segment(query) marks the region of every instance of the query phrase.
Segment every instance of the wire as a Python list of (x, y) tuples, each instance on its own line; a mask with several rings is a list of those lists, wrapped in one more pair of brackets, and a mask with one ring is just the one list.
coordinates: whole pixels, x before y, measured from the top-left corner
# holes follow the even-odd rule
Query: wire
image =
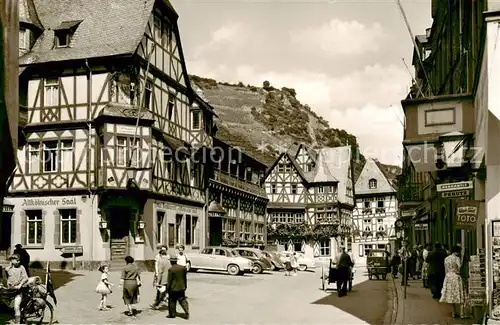
[(403, 57), (402, 60), (411, 78), (413, 82), (418, 88), (419, 91), (423, 98), (424, 97), (425, 97), (419, 83), (416, 81), (411, 72), (407, 64), (404, 59)]

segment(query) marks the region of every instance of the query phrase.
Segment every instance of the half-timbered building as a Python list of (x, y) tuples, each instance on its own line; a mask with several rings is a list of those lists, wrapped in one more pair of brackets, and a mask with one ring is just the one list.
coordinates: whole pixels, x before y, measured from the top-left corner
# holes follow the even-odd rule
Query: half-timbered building
[(11, 243), (20, 243), (28, 249), (33, 260), (60, 262), (71, 256), (63, 252), (76, 251), (78, 264), (108, 261), (118, 264), (128, 253), (140, 261), (152, 260), (158, 246), (185, 244), (188, 250), (205, 246), (208, 199), (207, 193), (210, 165), (205, 148), (211, 148), (214, 130), (212, 109), (191, 87), (184, 60), (179, 30), (177, 25), (178, 15), (168, 0), (106, 0), (44, 1), (22, 0), (20, 40), (20, 104), (28, 107), (28, 122), (25, 130), (28, 143), (17, 152), (17, 168), (7, 201), (13, 208)]
[(356, 207), (354, 211), (354, 223), (357, 230), (353, 239), (352, 255), (355, 261), (356, 265), (366, 265), (366, 256), (371, 249), (386, 249), (390, 252), (394, 249), (395, 235), (395, 230), (394, 225), (397, 218), (397, 206), (396, 191), (375, 160), (368, 158), (362, 171), (355, 184), (356, 202)]
[(351, 147), (347, 146), (334, 148), (311, 149), (302, 144), (293, 144), (288, 150), (280, 155), (273, 165), (267, 172), (265, 179), (265, 185), (267, 196), (269, 200), (268, 209), (268, 243), (285, 245), (285, 249), (292, 251), (302, 251), (315, 257), (326, 257), (335, 255), (335, 249), (339, 243), (336, 237), (311, 240), (299, 233), (293, 234), (281, 233), (275, 230), (284, 225), (306, 225), (310, 226), (321, 225), (349, 225), (352, 220), (352, 212), (354, 207), (353, 176)]
[(215, 162), (209, 182), (209, 194), (210, 200), (209, 213), (210, 245), (238, 246), (263, 246), (266, 241), (266, 211), (268, 200), (262, 182), (267, 166), (237, 148), (233, 147), (219, 139), (214, 138), (214, 158)]

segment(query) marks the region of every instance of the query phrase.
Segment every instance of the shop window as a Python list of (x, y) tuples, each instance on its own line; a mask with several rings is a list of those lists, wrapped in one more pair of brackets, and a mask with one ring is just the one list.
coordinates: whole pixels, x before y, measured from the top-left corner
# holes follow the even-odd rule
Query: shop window
[(26, 223), (27, 245), (42, 245), (43, 225), (42, 210), (30, 210), (26, 212)]
[(163, 211), (157, 211), (156, 218), (157, 229), (156, 230), (156, 240), (157, 244), (164, 244), (164, 228), (165, 212)]
[(60, 219), (60, 244), (76, 244), (77, 230), (77, 218), (75, 209), (59, 209)]
[(330, 256), (330, 240), (322, 240), (324, 241), (320, 241), (320, 256)]

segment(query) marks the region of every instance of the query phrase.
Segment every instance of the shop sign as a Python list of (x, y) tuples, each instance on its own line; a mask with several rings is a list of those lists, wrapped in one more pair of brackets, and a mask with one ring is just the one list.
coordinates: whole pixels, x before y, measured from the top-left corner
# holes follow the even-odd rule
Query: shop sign
[(466, 200), (461, 200), (457, 202), (456, 225), (456, 229), (475, 229), (478, 217), (479, 203), (478, 201)]
[(401, 217), (412, 217), (416, 216), (416, 211), (414, 210), (405, 210), (407, 211), (402, 211), (401, 213)]
[(190, 214), (195, 214), (200, 213), (200, 209), (193, 208), (182, 205), (174, 204), (166, 202), (160, 201), (155, 201), (153, 206), (157, 209), (163, 209), (174, 210), (181, 213)]
[(23, 199), (22, 206), (50, 206), (71, 205), (76, 205), (77, 203), (77, 198), (75, 197), (67, 197), (69, 198), (55, 199), (51, 199), (53, 198), (47, 199), (33, 199), (29, 198)]
[(63, 254), (83, 254), (83, 246), (66, 246), (60, 249)]
[(456, 191), (451, 191), (441, 192), (442, 199), (443, 198), (458, 198), (469, 197), (470, 193), (470, 190), (458, 190)]
[(12, 205), (8, 205), (4, 204), (2, 208), (2, 211), (5, 212), (13, 212), (14, 210), (14, 206)]
[(428, 224), (421, 223), (419, 224), (415, 224), (414, 229), (417, 230), (428, 230)]
[(472, 181), (464, 181), (462, 182), (449, 183), (439, 184), (437, 186), (437, 192), (455, 191), (459, 190), (463, 190), (472, 189), (473, 185)]

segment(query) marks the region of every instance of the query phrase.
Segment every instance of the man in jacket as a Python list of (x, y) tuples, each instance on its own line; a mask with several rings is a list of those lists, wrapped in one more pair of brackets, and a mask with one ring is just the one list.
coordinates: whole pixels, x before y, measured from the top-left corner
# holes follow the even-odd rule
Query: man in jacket
[(439, 299), (441, 296), (441, 292), (445, 276), (445, 272), (444, 261), (448, 254), (442, 247), (440, 243), (436, 243), (434, 251), (430, 252), (427, 258), (428, 268), (428, 283), (430, 287), (431, 292), (434, 299)]
[(177, 264), (177, 257), (173, 257), (169, 260), (172, 265), (168, 270), (167, 283), (168, 303), (168, 307), (169, 313), (167, 317), (170, 318), (175, 318), (177, 313), (176, 311), (177, 301), (178, 301), (185, 313), (187, 319), (189, 319), (189, 307), (187, 299), (185, 292), (187, 288), (187, 271), (185, 267)]
[(164, 300), (167, 294), (166, 288), (168, 279), (168, 271), (171, 265), (166, 250), (160, 250), (160, 257), (157, 262), (156, 269), (157, 267), (156, 292), (156, 296), (155, 301), (151, 307), (153, 309), (157, 309)]
[(350, 271), (354, 264), (351, 259), (349, 255), (346, 253), (345, 248), (342, 248), (342, 252), (339, 258), (337, 265), (337, 274), (338, 278), (337, 285), (338, 296), (341, 297), (347, 295), (347, 285), (350, 278)]

